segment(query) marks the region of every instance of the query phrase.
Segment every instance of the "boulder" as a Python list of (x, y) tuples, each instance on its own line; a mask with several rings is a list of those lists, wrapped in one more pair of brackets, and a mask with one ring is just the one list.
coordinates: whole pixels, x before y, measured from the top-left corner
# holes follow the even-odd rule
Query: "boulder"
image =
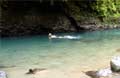
[(110, 63), (111, 69), (113, 72), (120, 72), (120, 57), (114, 57), (111, 61)]
[(0, 78), (7, 78), (7, 74), (3, 71), (0, 71)]
[(112, 73), (111, 69), (107, 68), (106, 69), (102, 69), (98, 71), (97, 71), (96, 75), (99, 77), (107, 77), (111, 75)]

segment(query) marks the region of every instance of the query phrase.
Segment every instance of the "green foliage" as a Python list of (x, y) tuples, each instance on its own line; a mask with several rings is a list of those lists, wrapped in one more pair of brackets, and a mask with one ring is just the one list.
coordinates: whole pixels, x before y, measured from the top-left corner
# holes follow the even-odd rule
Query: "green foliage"
[(67, 4), (69, 8), (69, 13), (74, 17), (75, 17), (76, 20), (80, 20), (79, 19), (81, 15), (80, 16), (81, 11), (80, 13), (80, 8), (77, 6), (76, 6), (74, 2), (67, 2)]
[(104, 17), (120, 17), (120, 1), (118, 0), (97, 0), (93, 7), (94, 10), (96, 10), (98, 15)]
[(69, 1), (66, 2), (69, 8), (69, 13), (78, 21), (82, 21), (86, 19), (87, 20), (92, 17), (93, 18), (99, 18), (102, 22), (109, 23), (117, 23), (115, 24), (119, 23), (118, 21), (120, 17), (120, 0), (90, 0), (92, 1), (88, 0), (74, 1), (67, 0)]
[[(116, 19), (120, 18), (120, 0), (39, 0), (42, 4), (42, 2), (44, 3), (48, 1), (51, 6), (58, 5), (56, 4), (58, 1), (59, 6), (63, 6), (60, 4), (62, 4), (66, 3), (68, 7), (67, 10), (65, 5), (64, 8), (64, 9), (69, 12), (70, 15), (74, 17), (77, 21), (81, 21), (83, 19), (89, 19), (89, 17), (93, 17), (97, 18), (97, 17), (101, 19), (102, 21), (112, 19), (112, 18), (116, 20)], [(9, 3), (9, 0), (0, 0), (0, 4), (1, 4), (3, 9), (6, 8), (6, 9), (10, 7), (6, 5)], [(33, 0), (33, 4), (34, 2), (34, 0)], [(22, 12), (23, 14), (25, 13), (23, 12)], [(23, 5), (26, 6), (28, 5)], [(43, 8), (45, 9), (44, 6)], [(69, 7), (69, 11), (68, 9)], [(20, 10), (19, 8), (18, 10)]]
[[(69, 12), (71, 14), (71, 16), (73, 16), (76, 20), (81, 21), (81, 20), (89, 18), (89, 15), (91, 17), (94, 16), (94, 13), (91, 11), (90, 13), (89, 11), (91, 10), (91, 7), (90, 6), (92, 5), (90, 3), (88, 4), (88, 1), (81, 0), (81, 1), (71, 1), (69, 0), (68, 2), (66, 2), (67, 3), (67, 5), (69, 7)], [(89, 10), (89, 11), (88, 11)], [(91, 13), (92, 12), (92, 13)]]

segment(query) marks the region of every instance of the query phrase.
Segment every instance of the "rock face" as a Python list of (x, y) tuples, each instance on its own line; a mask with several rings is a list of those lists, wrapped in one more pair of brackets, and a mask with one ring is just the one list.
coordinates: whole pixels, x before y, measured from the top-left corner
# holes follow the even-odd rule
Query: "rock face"
[[(8, 0), (5, 0), (1, 6), (0, 9), (0, 32), (1, 36), (16, 36), (29, 35), (44, 34), (42, 33), (47, 34), (50, 32), (73, 32), (89, 31), (89, 30), (91, 31), (101, 29), (115, 28), (119, 27), (120, 29), (120, 25), (116, 26), (105, 26), (97, 25), (102, 22), (100, 22), (99, 18), (89, 16), (89, 15), (90, 14), (86, 15), (88, 9), (87, 7), (84, 15), (84, 11), (84, 10), (80, 3), (81, 8), (75, 7), (70, 7), (74, 5), (73, 4), (69, 4), (65, 5), (67, 3), (57, 1), (54, 5), (50, 5), (50, 3), (46, 1), (47, 2), (40, 3), (39, 0), (38, 1), (38, 2), (33, 0), (29, 1), (28, 2), (23, 0), (23, 1), (20, 2), (16, 0), (12, 1), (5, 2)], [(78, 11), (79, 9), (80, 11), (80, 12)], [(54, 0), (56, 1), (58, 0)], [(81, 15), (82, 13), (83, 15)], [(88, 3), (87, 4), (88, 6)], [(83, 5), (84, 7), (84, 4)]]
[(2, 27), (2, 32), (1, 35), (4, 36), (15, 36), (28, 35), (39, 34), (43, 34), (43, 33), (45, 34), (49, 32), (64, 32), (75, 31), (74, 25), (73, 27), (71, 24), (71, 23), (64, 13), (63, 10), (64, 10), (61, 5), (60, 3), (56, 3), (56, 5), (52, 6), (48, 4), (50, 3), (44, 2), (46, 3), (42, 3), (35, 1), (26, 2), (24, 1), (19, 2), (17, 1), (11, 1), (5, 4), (7, 6), (2, 6), (2, 10), (0, 22), (1, 25), (0, 30)]
[[(75, 28), (71, 26), (71, 24), (68, 19), (64, 16), (59, 15), (57, 16), (51, 16), (53, 15), (49, 16), (45, 15), (46, 16), (38, 15), (40, 16), (31, 16), (25, 17), (27, 16), (21, 16), (21, 18), (16, 19), (16, 22), (9, 21), (9, 23), (7, 22), (3, 22), (2, 25), (2, 34), (0, 35), (5, 36), (18, 36), (27, 35), (42, 34), (48, 34), (50, 32), (64, 32), (75, 31)], [(14, 16), (10, 19), (12, 20), (12, 18), (15, 20)], [(32, 18), (34, 17), (34, 19)]]
[(111, 66), (111, 70), (114, 72), (120, 72), (120, 57), (115, 57), (111, 60), (110, 64)]
[(7, 76), (5, 72), (4, 71), (0, 71), (0, 78), (7, 78)]

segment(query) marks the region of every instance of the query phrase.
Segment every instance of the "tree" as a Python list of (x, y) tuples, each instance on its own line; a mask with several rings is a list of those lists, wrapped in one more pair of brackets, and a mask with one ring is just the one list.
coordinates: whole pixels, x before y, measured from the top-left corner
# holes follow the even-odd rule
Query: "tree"
[(93, 6), (96, 11), (97, 11), (98, 15), (104, 17), (108, 17), (113, 16), (119, 13), (120, 13), (120, 1), (118, 0), (96, 0), (96, 2), (94, 6)]

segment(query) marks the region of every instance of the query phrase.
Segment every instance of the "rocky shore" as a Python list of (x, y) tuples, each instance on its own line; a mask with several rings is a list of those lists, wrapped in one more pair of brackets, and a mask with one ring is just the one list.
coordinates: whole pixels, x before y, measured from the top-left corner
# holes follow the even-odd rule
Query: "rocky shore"
[[(9, 21), (3, 20), (2, 19), (0, 28), (1, 32), (1, 36), (3, 37), (14, 36), (20, 36), (31, 35), (48, 34), (50, 32), (54, 33), (61, 32), (78, 32), (93, 31), (100, 30), (111, 29), (120, 28), (120, 24), (102, 24), (102, 23), (98, 21), (98, 19), (93, 18), (93, 20), (89, 20), (78, 22), (80, 21), (74, 20), (74, 22), (70, 19), (69, 19), (64, 15), (37, 15), (35, 14), (31, 16), (28, 14), (29, 15), (24, 15), (20, 17), (16, 18), (14, 15), (10, 17), (11, 16), (8, 16), (10, 20)], [(4, 17), (3, 17), (5, 19), (9, 19)]]
[[(18, 25), (19, 24), (8, 25), (4, 25), (6, 26), (1, 27), (1, 36), (3, 37), (14, 36), (18, 36), (33, 35), (47, 34), (50, 32), (54, 33), (65, 32), (78, 32), (74, 27), (75, 26), (70, 25), (70, 24), (69, 22), (65, 24), (65, 20), (62, 25), (60, 22), (60, 20), (57, 24), (43, 25), (42, 24), (36, 25), (31, 25), (27, 26), (22, 24)], [(120, 25), (81, 25), (79, 26), (83, 28), (84, 29), (80, 29), (79, 32), (91, 31), (101, 30), (112, 29), (120, 28)]]

